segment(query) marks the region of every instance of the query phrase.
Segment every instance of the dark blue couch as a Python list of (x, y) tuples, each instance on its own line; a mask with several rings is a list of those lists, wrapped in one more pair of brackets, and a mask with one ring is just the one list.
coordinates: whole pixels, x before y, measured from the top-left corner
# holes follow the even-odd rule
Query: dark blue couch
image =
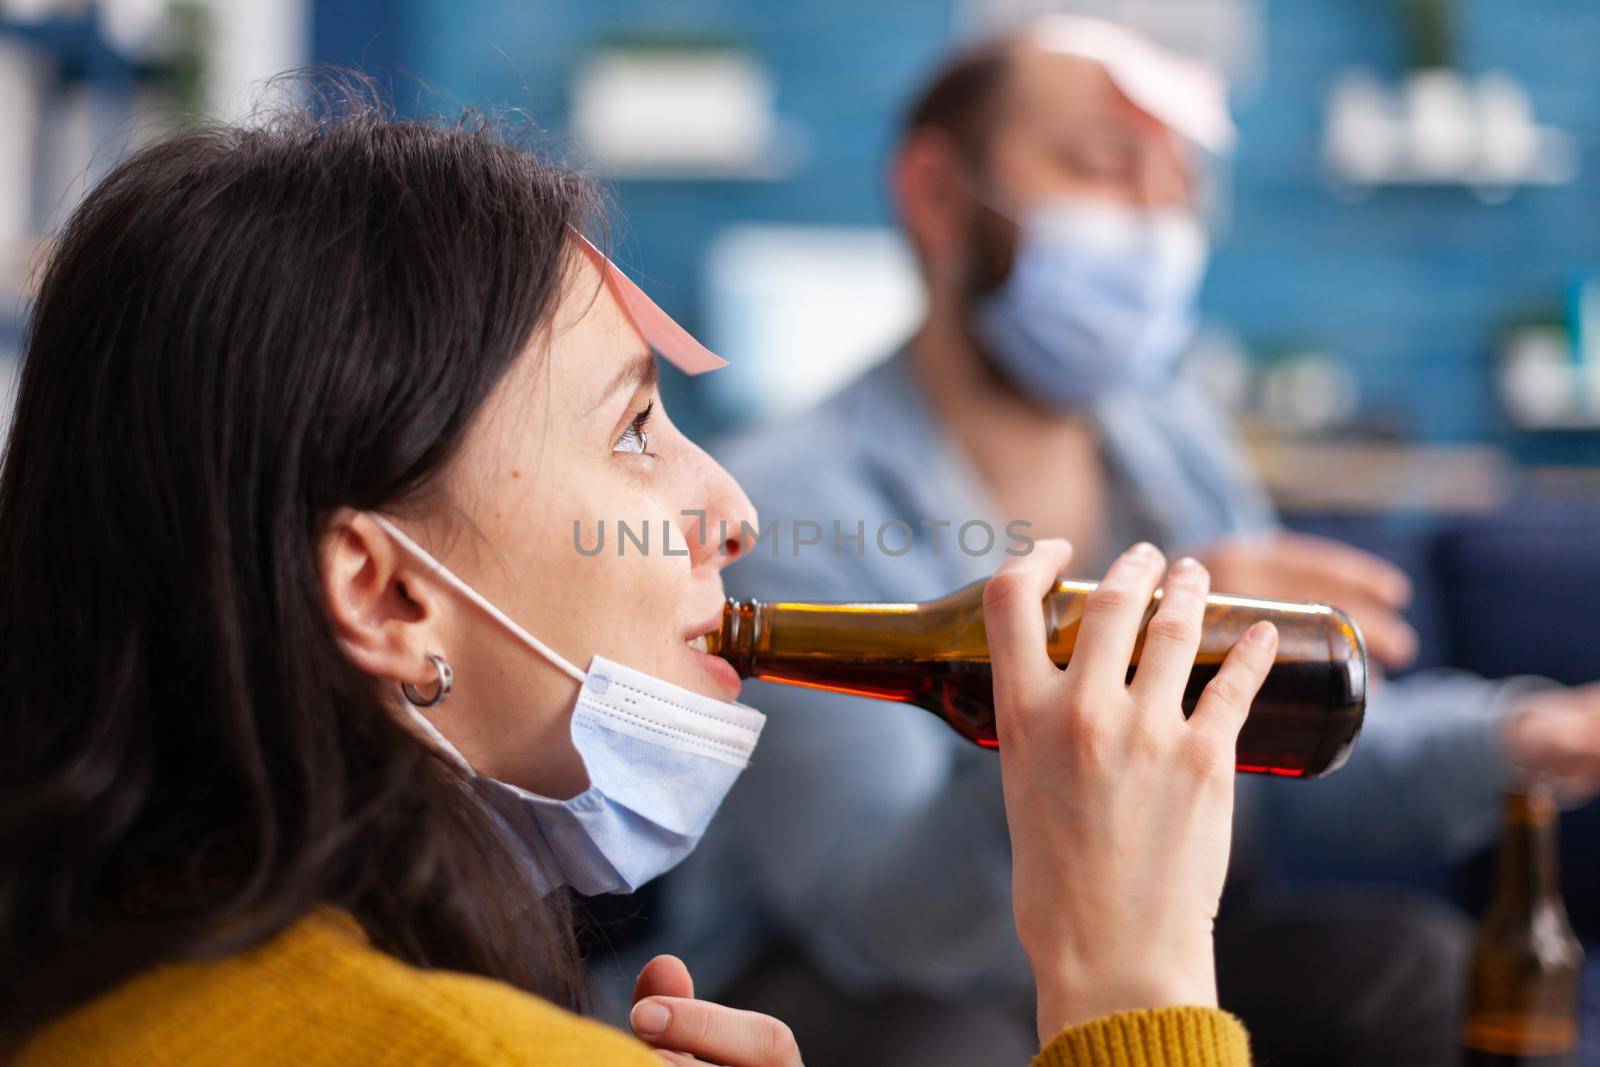
[[(1422, 639), (1416, 668), (1458, 667), (1492, 677), (1537, 673), (1572, 685), (1600, 679), (1600, 504), (1528, 501), (1491, 516), (1447, 520), (1404, 515), (1377, 517), (1290, 515), (1290, 526), (1362, 546), (1392, 560), (1413, 576), (1417, 597), (1409, 614)], [(1561, 873), (1573, 921), (1587, 940), (1600, 939), (1600, 803), (1563, 816)], [(1474, 911), (1487, 891), (1489, 856), (1481, 856), (1454, 871), (1393, 871), (1395, 877), (1444, 887)]]

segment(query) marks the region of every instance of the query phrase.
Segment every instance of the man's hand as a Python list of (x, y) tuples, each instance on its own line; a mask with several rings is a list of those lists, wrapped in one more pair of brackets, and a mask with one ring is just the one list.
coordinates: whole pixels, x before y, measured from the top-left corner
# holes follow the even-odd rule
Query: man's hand
[(1400, 613), (1410, 602), (1413, 588), (1403, 571), (1381, 558), (1336, 541), (1300, 534), (1280, 532), (1258, 538), (1224, 540), (1199, 557), (1211, 575), (1213, 587), (1217, 592), (1274, 599), (1328, 603), (1349, 613), (1362, 630), (1372, 657), (1391, 669), (1401, 669), (1414, 659), (1417, 649), (1417, 635)]
[(630, 1024), (635, 1036), (655, 1049), (664, 1062), (681, 1065), (708, 1063), (737, 1067), (803, 1067), (792, 1031), (783, 1023), (766, 1015), (729, 1008), (694, 998), (693, 980), (682, 961), (668, 954), (652, 958), (636, 980)]
[(1600, 682), (1584, 686), (1546, 690), (1529, 695), (1505, 722), (1503, 736), (1507, 760), (1518, 770), (1547, 778), (1564, 804), (1582, 804), (1600, 795)]

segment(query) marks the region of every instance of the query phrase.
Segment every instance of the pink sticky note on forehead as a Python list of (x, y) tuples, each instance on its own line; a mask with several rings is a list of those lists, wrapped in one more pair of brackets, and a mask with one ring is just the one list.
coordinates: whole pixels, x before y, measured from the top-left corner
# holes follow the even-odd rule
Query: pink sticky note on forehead
[(1228, 112), (1226, 84), (1219, 71), (1207, 64), (1182, 56), (1120, 25), (1088, 17), (1058, 14), (1046, 16), (1034, 25), (1031, 39), (1044, 50), (1087, 58), (1100, 64), (1125, 96), (1153, 118), (1213, 154), (1222, 155), (1232, 149), (1236, 132)]
[(687, 374), (696, 375), (725, 366), (726, 361), (712, 353), (659, 307), (611, 261), (583, 236), (573, 232), (600, 269), (632, 323), (646, 343), (660, 356)]

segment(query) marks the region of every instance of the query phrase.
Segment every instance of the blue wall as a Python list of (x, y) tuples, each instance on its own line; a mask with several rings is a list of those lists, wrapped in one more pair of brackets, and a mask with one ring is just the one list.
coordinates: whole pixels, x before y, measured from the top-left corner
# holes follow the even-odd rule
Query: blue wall
[(807, 161), (792, 181), (617, 182), (619, 256), (652, 279), (652, 293), (672, 313), (692, 322), (696, 306), (694, 289), (706, 240), (719, 227), (734, 221), (878, 223), (887, 218), (879, 173), (886, 151), (889, 119), (947, 40), (951, 15), (944, 0), (877, 0), (870, 4), (839, 0), (788, 3), (736, 0), (589, 0), (573, 3), (522, 3), (511, 0), (394, 0), (396, 61), (435, 91), (421, 104), (425, 109), (487, 103), (524, 108), (551, 134), (551, 147), (561, 151), (567, 83), (577, 61), (594, 43), (624, 34), (687, 37), (714, 35), (744, 42), (763, 59), (776, 79), (778, 112), (801, 123), (813, 137)]
[[(1600, 4), (1592, 0), (1464, 0), (1460, 61), (1469, 73), (1504, 66), (1527, 85), (1540, 121), (1565, 127), (1582, 143), (1582, 175), (1574, 187), (1522, 190), (1507, 205), (1485, 206), (1460, 189), (1386, 190), (1361, 203), (1343, 203), (1324, 190), (1317, 169), (1323, 96), (1339, 72), (1352, 64), (1398, 74), (1404, 49), (1387, 0), (1268, 0), (1264, 80), (1238, 108), (1243, 143), (1233, 170), (1233, 209), (1206, 292), (1208, 308), (1261, 353), (1285, 346), (1318, 345), (1347, 359), (1359, 374), (1369, 411), (1432, 439), (1483, 438), (1500, 432), (1485, 376), (1498, 326), (1509, 316), (1558, 305), (1572, 276), (1600, 260)], [(790, 182), (619, 182), (620, 257), (651, 279), (652, 290), (668, 310), (693, 325), (702, 248), (719, 226), (748, 220), (882, 223), (888, 216), (879, 173), (891, 125), (909, 91), (949, 39), (952, 14), (947, 0), (815, 0), (781, 3), (770, 0), (541, 0), (362, 0), (358, 7), (322, 0), (316, 24), (319, 60), (381, 63), (407, 70), (432, 88), (425, 110), (486, 103), (524, 107), (559, 141), (573, 61), (592, 43), (621, 33), (733, 37), (754, 47), (777, 77), (779, 111), (806, 124), (814, 139), (808, 164)]]
[(1384, 3), (1350, 0), (1271, 0), (1265, 49), (1269, 66), (1266, 85), (1238, 114), (1242, 141), (1235, 168), (1235, 215), (1208, 284), (1209, 309), (1259, 346), (1322, 343), (1354, 364), (1371, 405), (1398, 415), (1425, 437), (1450, 438), (1488, 436), (1498, 428), (1486, 376), (1497, 328), (1507, 317), (1560, 305), (1572, 275), (1600, 261), (1600, 5), (1591, 0), (1473, 0), (1463, 4), (1459, 63), (1470, 75), (1498, 67), (1507, 69), (1528, 88), (1539, 121), (1565, 128), (1580, 140), (1580, 181), (1566, 188), (1522, 190), (1504, 205), (1486, 206), (1461, 189), (1383, 190), (1364, 203), (1344, 204), (1323, 190), (1317, 171), (1324, 94), (1342, 69), (1361, 64), (1386, 74), (1399, 72), (1401, 48)]

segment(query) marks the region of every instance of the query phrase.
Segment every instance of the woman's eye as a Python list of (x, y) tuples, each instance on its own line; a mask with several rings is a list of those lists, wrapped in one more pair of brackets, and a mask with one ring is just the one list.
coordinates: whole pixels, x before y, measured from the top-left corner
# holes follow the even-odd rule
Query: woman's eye
[(632, 419), (613, 447), (613, 452), (623, 453), (648, 454), (649, 436), (647, 426), (653, 410), (653, 401)]

